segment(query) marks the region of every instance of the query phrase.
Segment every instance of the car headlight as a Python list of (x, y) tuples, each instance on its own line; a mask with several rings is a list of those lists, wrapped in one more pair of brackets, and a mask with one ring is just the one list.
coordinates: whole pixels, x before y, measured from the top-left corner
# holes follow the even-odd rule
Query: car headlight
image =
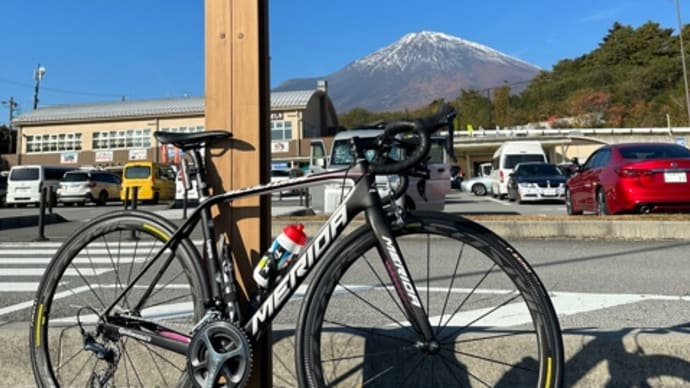
[(536, 188), (538, 184), (526, 182), (521, 182), (523, 183), (518, 183), (518, 187), (523, 188)]

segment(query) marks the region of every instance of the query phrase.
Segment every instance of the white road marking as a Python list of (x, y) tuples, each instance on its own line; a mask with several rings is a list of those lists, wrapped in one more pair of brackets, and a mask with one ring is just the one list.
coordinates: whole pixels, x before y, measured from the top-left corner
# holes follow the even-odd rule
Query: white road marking
[(38, 288), (39, 282), (0, 282), (0, 292), (35, 292)]
[[(45, 271), (45, 268), (5, 268), (0, 271), (0, 277), (19, 276), (42, 276)], [(65, 272), (63, 276), (98, 276), (112, 271), (112, 268), (76, 268), (78, 269), (68, 268)]]

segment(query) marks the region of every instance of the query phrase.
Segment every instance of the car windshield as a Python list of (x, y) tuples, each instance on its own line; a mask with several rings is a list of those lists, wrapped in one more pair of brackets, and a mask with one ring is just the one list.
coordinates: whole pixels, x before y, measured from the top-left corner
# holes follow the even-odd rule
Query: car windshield
[(504, 164), (504, 168), (513, 169), (518, 163), (527, 162), (544, 162), (544, 156), (540, 154), (515, 154), (511, 155), (507, 155)]
[[(350, 148), (349, 139), (336, 140), (333, 145), (332, 158), (330, 164), (332, 165), (351, 165), (353, 161), (353, 157)], [(394, 145), (388, 155), (395, 160), (400, 160), (400, 148)], [(363, 152), (365, 157), (370, 162), (375, 156), (375, 150), (371, 149), (368, 149)]]
[(62, 181), (65, 182), (79, 182), (88, 181), (89, 179), (89, 174), (85, 172), (79, 172), (75, 173), (67, 173), (63, 176)]
[(523, 165), (519, 166), (518, 171), (518, 176), (540, 176), (561, 175), (560, 171), (554, 165), (548, 164), (533, 164), (529, 165)]
[(671, 144), (652, 144), (646, 145), (640, 145), (624, 147), (620, 148), (620, 154), (624, 159), (639, 160), (657, 159), (676, 158), (690, 158), (690, 152), (687, 148)]
[(39, 179), (39, 168), (20, 168), (18, 169), (12, 169), (9, 179), (15, 181), (34, 181)]
[(271, 176), (274, 177), (290, 177), (290, 171), (288, 170), (272, 170), (271, 172)]
[(126, 169), (124, 176), (129, 179), (147, 179), (151, 175), (151, 171), (150, 167), (146, 166), (131, 166)]

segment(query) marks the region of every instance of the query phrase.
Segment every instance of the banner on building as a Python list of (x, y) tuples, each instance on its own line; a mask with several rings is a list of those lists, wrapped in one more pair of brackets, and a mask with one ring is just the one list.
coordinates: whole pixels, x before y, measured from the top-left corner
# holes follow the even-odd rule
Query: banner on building
[(284, 153), (289, 152), (289, 142), (287, 141), (272, 141), (271, 144), (271, 152), (274, 153)]
[(112, 162), (113, 160), (113, 151), (97, 151), (95, 154), (95, 162)]
[(63, 152), (61, 155), (61, 164), (73, 164), (78, 163), (78, 156), (77, 152)]
[(129, 160), (146, 160), (147, 158), (147, 150), (145, 149), (132, 149), (130, 150), (129, 151)]

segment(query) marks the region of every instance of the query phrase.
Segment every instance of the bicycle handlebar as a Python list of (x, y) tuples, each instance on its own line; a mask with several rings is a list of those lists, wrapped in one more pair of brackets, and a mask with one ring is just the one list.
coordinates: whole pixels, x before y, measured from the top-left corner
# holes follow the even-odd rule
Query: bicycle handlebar
[(393, 122), (387, 125), (383, 133), (379, 136), (378, 141), (379, 149), (382, 149), (391, 143), (397, 135), (404, 133), (410, 133), (419, 135), (419, 144), (409, 156), (406, 160), (390, 163), (378, 165), (371, 165), (369, 171), (373, 174), (387, 175), (399, 173), (410, 169), (424, 160), (430, 151), (432, 134), (447, 125), (451, 134), (453, 130), (453, 120), (458, 112), (450, 105), (444, 104), (436, 114), (410, 121), (405, 120), (401, 121)]

